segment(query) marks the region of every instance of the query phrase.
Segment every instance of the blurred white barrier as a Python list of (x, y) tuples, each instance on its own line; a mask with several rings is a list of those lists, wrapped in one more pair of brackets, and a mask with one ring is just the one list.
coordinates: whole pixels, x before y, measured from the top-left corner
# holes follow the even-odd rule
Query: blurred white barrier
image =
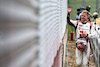
[(63, 38), (66, 27), (67, 6), (67, 0), (0, 0), (0, 67), (50, 67), (53, 65), (54, 61), (54, 59), (60, 46), (60, 43), (62, 43), (62, 38)]
[[(40, 42), (41, 45), (40, 50), (40, 56), (41, 62), (40, 60), (41, 67), (52, 67), (49, 65), (52, 65), (54, 61), (53, 60), (57, 53), (57, 51), (59, 48), (61, 41), (62, 43), (62, 38), (63, 38), (66, 27), (66, 19), (67, 11), (66, 13), (67, 9), (67, 0), (61, 0), (63, 1), (59, 0), (51, 0), (45, 1), (47, 0), (41, 0), (40, 3), (41, 3), (40, 6), (40, 22), (43, 22), (41, 23), (40, 24), (40, 37), (41, 35)], [(43, 64), (44, 63), (46, 64)]]

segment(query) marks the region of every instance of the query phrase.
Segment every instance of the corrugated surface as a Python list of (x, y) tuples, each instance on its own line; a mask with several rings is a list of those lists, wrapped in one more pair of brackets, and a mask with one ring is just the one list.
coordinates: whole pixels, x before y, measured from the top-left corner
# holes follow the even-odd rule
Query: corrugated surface
[(60, 43), (62, 43), (62, 39), (64, 34), (66, 25), (67, 5), (67, 0), (0, 0), (0, 67), (51, 67), (54, 62), (54, 59), (57, 53), (58, 48), (59, 50)]
[[(66, 23), (66, 19), (67, 11), (66, 13), (67, 9), (67, 0), (40, 0), (40, 23), (41, 21), (40, 26), (40, 30), (41, 28), (40, 33), (41, 38), (40, 41), (41, 46), (40, 49), (41, 53), (40, 51), (40, 57), (41, 61), (40, 63), (41, 67), (51, 67), (51, 65), (52, 65), (54, 61), (54, 57), (56, 56), (57, 52), (57, 51), (59, 48), (60, 44), (62, 41), (63, 36), (66, 28), (65, 29)], [(43, 64), (44, 63), (46, 64)]]
[[(38, 44), (39, 42), (38, 38), (39, 40), (38, 31), (38, 23), (37, 16), (38, 16), (35, 12), (39, 11), (38, 10), (38, 6), (33, 6), (37, 4), (34, 2), (39, 2), (36, 0), (0, 0), (0, 67), (37, 67), (38, 64), (37, 59), (38, 61), (38, 53), (39, 51), (38, 46), (39, 48)], [(33, 4), (34, 3), (36, 4)]]

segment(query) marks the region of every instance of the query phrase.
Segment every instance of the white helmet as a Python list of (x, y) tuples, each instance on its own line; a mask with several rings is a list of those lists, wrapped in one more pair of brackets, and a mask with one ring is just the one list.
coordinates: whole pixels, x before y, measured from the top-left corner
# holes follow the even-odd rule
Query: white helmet
[(99, 13), (95, 12), (93, 13), (93, 17), (98, 16), (98, 14)]

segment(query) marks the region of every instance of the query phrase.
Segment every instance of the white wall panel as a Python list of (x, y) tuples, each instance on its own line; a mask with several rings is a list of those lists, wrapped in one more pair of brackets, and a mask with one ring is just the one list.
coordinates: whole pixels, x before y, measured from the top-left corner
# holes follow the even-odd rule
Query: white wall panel
[[(51, 67), (51, 65), (52, 65), (54, 61), (54, 57), (56, 56), (57, 52), (57, 51), (59, 48), (61, 41), (62, 43), (62, 38), (63, 38), (66, 27), (66, 23), (67, 11), (67, 0), (40, 0), (40, 37), (41, 35), (40, 42), (40, 46), (41, 44), (40, 51), (41, 51), (40, 54), (40, 59), (41, 59), (40, 63), (41, 67)], [(44, 63), (46, 64), (43, 64)]]
[(38, 7), (33, 6), (31, 3), (31, 1), (27, 0), (0, 0), (0, 67), (37, 67), (39, 65), (38, 62), (35, 62), (38, 60), (39, 44), (38, 27), (38, 22), (37, 17), (38, 15), (34, 12), (38, 11)]
[(0, 0), (0, 67), (50, 67), (53, 65), (54, 61), (54, 59), (60, 46), (60, 43), (62, 43), (62, 39), (65, 31), (66, 26), (67, 6), (67, 0)]

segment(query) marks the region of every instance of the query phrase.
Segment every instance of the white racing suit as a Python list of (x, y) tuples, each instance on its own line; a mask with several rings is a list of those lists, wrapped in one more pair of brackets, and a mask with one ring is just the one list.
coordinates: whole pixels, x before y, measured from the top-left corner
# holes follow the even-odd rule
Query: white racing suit
[[(87, 20), (85, 24), (84, 24), (80, 21), (76, 21), (70, 20), (70, 16), (68, 14), (67, 19), (68, 23), (73, 26), (76, 27), (76, 38), (77, 38), (76, 42), (79, 40), (83, 41), (82, 40), (87, 42), (86, 47), (87, 45), (86, 50), (82, 51), (80, 51), (76, 46), (76, 62), (78, 67), (83, 67), (81, 66), (83, 63), (84, 67), (88, 67), (88, 62), (90, 54), (90, 46), (89, 39), (92, 38), (96, 37), (96, 33), (93, 31), (95, 31), (92, 23), (88, 21)], [(83, 32), (85, 32), (89, 35), (85, 38), (83, 38), (82, 35)]]

